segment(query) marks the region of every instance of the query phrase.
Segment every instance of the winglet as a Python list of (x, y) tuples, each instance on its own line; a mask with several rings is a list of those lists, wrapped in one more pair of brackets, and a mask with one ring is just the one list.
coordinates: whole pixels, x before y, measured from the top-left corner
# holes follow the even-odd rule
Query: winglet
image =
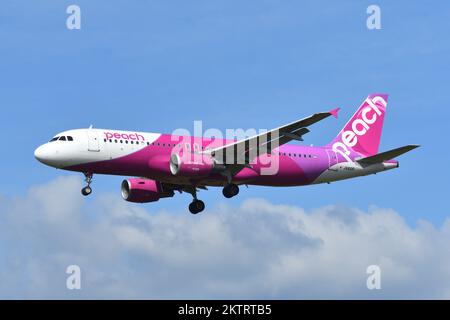
[(338, 116), (338, 112), (340, 111), (340, 108), (339, 107), (334, 109), (328, 112), (335, 117), (337, 120)]

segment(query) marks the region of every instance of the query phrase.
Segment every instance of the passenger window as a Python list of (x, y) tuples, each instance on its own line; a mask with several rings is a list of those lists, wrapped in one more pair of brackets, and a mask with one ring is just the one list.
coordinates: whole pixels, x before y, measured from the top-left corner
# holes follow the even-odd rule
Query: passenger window
[(115, 139), (115, 143), (119, 142), (117, 141), (119, 140)]
[(120, 140), (120, 143), (123, 143), (123, 140)]
[(66, 137), (65, 136), (61, 136), (59, 139), (59, 141), (66, 141)]
[(125, 140), (125, 143), (128, 144), (128, 140)]

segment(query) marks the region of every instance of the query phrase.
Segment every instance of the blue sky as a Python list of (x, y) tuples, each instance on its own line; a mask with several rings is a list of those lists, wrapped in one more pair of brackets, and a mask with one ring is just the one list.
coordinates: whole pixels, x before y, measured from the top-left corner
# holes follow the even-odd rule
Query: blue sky
[[(413, 5), (406, 2), (378, 2), (382, 11), (382, 30), (371, 31), (366, 28), (366, 7), (371, 2), (342, 1), (338, 3), (314, 1), (287, 1), (236, 2), (230, 1), (162, 2), (118, 1), (114, 5), (89, 1), (78, 1), (82, 11), (82, 30), (69, 32), (65, 26), (67, 1), (43, 1), (38, 5), (23, 1), (6, 1), (0, 15), (1, 55), (0, 102), (3, 112), (1, 131), (8, 155), (3, 161), (1, 192), (7, 194), (20, 194), (32, 185), (65, 173), (41, 166), (32, 156), (34, 148), (61, 130), (90, 126), (171, 133), (176, 128), (193, 129), (193, 120), (202, 120), (205, 128), (271, 128), (318, 111), (337, 106), (343, 107), (339, 121), (330, 119), (314, 126), (305, 143), (319, 145), (330, 141), (369, 92), (387, 92), (391, 95), (380, 149), (387, 149), (410, 143), (422, 144), (422, 148), (401, 158), (401, 170), (373, 177), (305, 188), (274, 189), (254, 187), (242, 193), (241, 198), (259, 196), (282, 202), (312, 207), (330, 203), (340, 203), (366, 207), (372, 204), (397, 208), (411, 223), (422, 217), (440, 224), (447, 214), (445, 203), (449, 176), (445, 165), (449, 159), (445, 132), (449, 101), (446, 93), (449, 46), (445, 38), (450, 26), (448, 7), (440, 1), (432, 5)], [(95, 191), (118, 191), (120, 177), (97, 177), (95, 181)], [(188, 199), (179, 198), (171, 203), (164, 201), (156, 206), (184, 206)], [(202, 197), (210, 202), (221, 198), (217, 189)]]
[[(66, 173), (43, 167), (32, 156), (34, 148), (59, 131), (89, 126), (171, 133), (176, 128), (193, 129), (193, 120), (202, 120), (207, 128), (271, 128), (334, 106), (343, 107), (339, 121), (329, 119), (314, 126), (305, 143), (318, 145), (326, 143), (336, 134), (364, 98), (371, 92), (387, 92), (391, 95), (380, 149), (387, 149), (410, 143), (422, 144), (422, 148), (401, 158), (401, 170), (381, 175), (324, 186), (282, 189), (252, 187), (233, 202), (239, 202), (247, 197), (260, 196), (283, 203), (298, 204), (308, 208), (331, 203), (349, 204), (365, 208), (372, 204), (396, 208), (412, 223), (421, 218), (440, 224), (449, 212), (445, 207), (449, 174), (445, 168), (449, 158), (445, 131), (448, 112), (447, 78), (449, 45), (445, 38), (450, 26), (448, 4), (438, 1), (432, 5), (403, 2), (379, 1), (382, 12), (382, 30), (371, 31), (366, 28), (366, 1), (304, 1), (262, 1), (254, 2), (228, 1), (164, 2), (118, 1), (113, 4), (99, 1), (77, 1), (82, 11), (82, 30), (70, 31), (65, 27), (67, 1), (31, 3), (27, 1), (5, 1), (0, 16), (1, 55), (0, 102), (3, 112), (1, 132), (8, 155), (3, 161), (1, 193), (21, 194), (30, 186)], [(97, 176), (94, 184), (96, 191), (118, 191), (120, 178)], [(174, 201), (162, 201), (157, 207), (182, 207), (190, 200), (180, 197)], [(210, 203), (223, 199), (217, 189), (202, 197)]]
[[(381, 8), (382, 30), (366, 29), (366, 8), (372, 1), (128, 1), (2, 1), (0, 16), (0, 104), (2, 112), (0, 131), (3, 142), (0, 195), (14, 199), (24, 197), (32, 186), (45, 184), (59, 176), (75, 175), (43, 166), (34, 159), (33, 150), (58, 132), (71, 128), (96, 127), (169, 133), (178, 128), (193, 129), (193, 120), (202, 120), (205, 128), (272, 128), (319, 111), (328, 110), (337, 106), (342, 108), (339, 120), (328, 119), (312, 127), (305, 140), (307, 144), (321, 145), (331, 141), (369, 92), (385, 92), (390, 94), (380, 150), (386, 150), (407, 144), (419, 144), (423, 147), (400, 158), (400, 169), (369, 177), (310, 187), (286, 188), (251, 187), (241, 191), (240, 196), (226, 202), (218, 188), (200, 194), (210, 209), (226, 204), (239, 207), (248, 199), (263, 198), (271, 203), (302, 207), (308, 210), (331, 205), (360, 208), (392, 208), (411, 226), (424, 219), (439, 228), (449, 214), (447, 202), (449, 174), (448, 125), (450, 99), (448, 95), (450, 4), (444, 1), (413, 3), (406, 1), (375, 1)], [(84, 201), (93, 205), (102, 195), (112, 193), (119, 199), (121, 177), (95, 176), (93, 197)], [(149, 212), (167, 210), (182, 215), (187, 214), (188, 194), (144, 206)], [(69, 31), (66, 27), (66, 7), (71, 4), (80, 5), (82, 14), (82, 29)]]

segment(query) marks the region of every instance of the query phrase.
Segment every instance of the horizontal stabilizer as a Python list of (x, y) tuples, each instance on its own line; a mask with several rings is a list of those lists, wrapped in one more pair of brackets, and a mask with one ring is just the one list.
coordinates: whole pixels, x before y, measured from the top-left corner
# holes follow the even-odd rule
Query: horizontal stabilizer
[(412, 150), (420, 146), (418, 145), (409, 145), (394, 149), (371, 156), (367, 157), (357, 160), (358, 163), (362, 165), (370, 165), (383, 162), (394, 158)]

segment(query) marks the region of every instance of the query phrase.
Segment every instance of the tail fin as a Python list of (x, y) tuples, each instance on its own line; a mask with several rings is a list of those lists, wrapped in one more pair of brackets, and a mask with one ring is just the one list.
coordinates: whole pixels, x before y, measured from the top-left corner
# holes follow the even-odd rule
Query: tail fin
[(379, 146), (387, 103), (388, 95), (386, 94), (370, 94), (367, 98), (361, 105), (357, 111), (340, 132), (338, 135), (328, 146), (332, 147), (334, 151), (345, 152), (348, 156), (353, 151), (358, 153), (363, 156), (371, 156), (377, 154)]

